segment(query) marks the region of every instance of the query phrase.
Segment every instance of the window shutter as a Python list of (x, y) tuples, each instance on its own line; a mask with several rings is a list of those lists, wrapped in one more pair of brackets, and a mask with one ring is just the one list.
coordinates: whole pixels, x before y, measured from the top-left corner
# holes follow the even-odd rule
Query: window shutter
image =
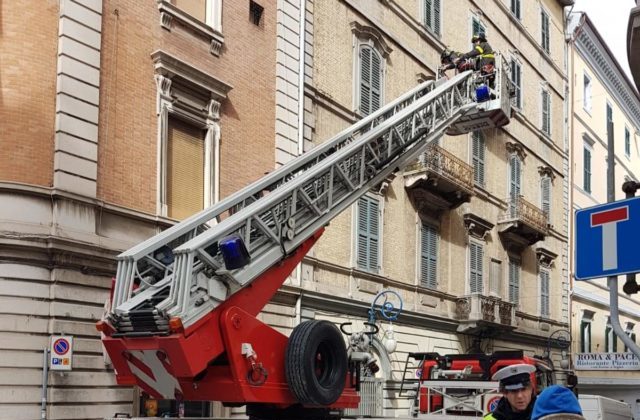
[(367, 115), (371, 113), (370, 103), (371, 105), (371, 59), (372, 53), (371, 48), (367, 46), (363, 46), (360, 50), (360, 111), (363, 115)]
[(432, 24), (433, 20), (433, 16), (432, 9), (434, 0), (424, 0), (424, 25), (429, 28), (433, 29), (433, 25)]
[(589, 352), (586, 348), (586, 340), (585, 342), (586, 334), (586, 324), (583, 320), (581, 323), (580, 330), (580, 348), (582, 353)]
[(542, 94), (542, 131), (549, 135), (550, 133), (550, 99), (549, 92), (543, 89)]
[(548, 176), (543, 176), (541, 179), (541, 201), (542, 209), (545, 214), (548, 223), (550, 222), (551, 206), (551, 178)]
[(521, 181), (520, 183), (521, 175), (521, 163), (520, 159), (516, 154), (512, 154), (510, 158), (510, 198), (514, 199), (520, 196), (521, 186)]
[(549, 287), (550, 277), (549, 272), (545, 270), (540, 270), (540, 285), (541, 291), (540, 289), (541, 303), (541, 316), (546, 317), (550, 317)]
[(490, 288), (491, 292), (495, 294), (496, 296), (501, 297), (502, 295), (502, 265), (500, 261), (496, 260), (491, 260), (491, 283)]
[(478, 20), (474, 18), (472, 22), (472, 28), (473, 34), (478, 34), (480, 31), (481, 33), (482, 26)]
[(515, 90), (515, 95), (512, 101), (513, 105), (518, 108), (522, 108), (521, 87), (521, 66), (515, 59), (511, 59), (511, 81)]
[(441, 35), (440, 26), (441, 4), (441, 0), (432, 0), (433, 4), (433, 26), (432, 26), (434, 34)]
[(470, 243), (470, 293), (483, 293), (483, 249), (482, 245), (474, 243)]
[(549, 30), (549, 18), (547, 14), (542, 9), (541, 14), (541, 30), (542, 36), (541, 40), (542, 48), (549, 54), (549, 43), (550, 45), (549, 39), (550, 35)]
[(485, 157), (485, 148), (484, 137), (481, 132), (475, 131), (472, 135), (472, 161), (474, 169), (474, 182), (482, 186), (484, 185), (485, 179), (485, 173), (484, 169), (485, 163), (484, 161)]
[(167, 214), (169, 218), (183, 219), (203, 209), (204, 205), (204, 135), (203, 130), (188, 124), (178, 119), (169, 117), (167, 141), (166, 196)]
[(605, 352), (610, 352), (610, 340), (611, 328), (608, 324), (605, 329)]
[(421, 231), (421, 286), (433, 289), (437, 289), (437, 263), (438, 241), (438, 232), (434, 227), (423, 224)]
[(519, 304), (519, 288), (520, 280), (519, 282), (520, 272), (520, 268), (519, 264), (511, 261), (509, 263), (509, 301), (517, 305)]
[(358, 268), (377, 273), (379, 266), (379, 204), (377, 200), (369, 197), (363, 197), (358, 201), (357, 228), (357, 264)]
[(382, 71), (381, 58), (377, 52), (371, 49), (371, 101), (370, 112), (372, 113), (376, 111), (380, 108), (381, 104), (382, 76)]
[(630, 156), (631, 147), (630, 142), (630, 132), (628, 128), (626, 126), (625, 129), (625, 152), (626, 156)]
[(514, 15), (519, 19), (521, 18), (520, 9), (520, 0), (511, 0), (511, 10)]
[(584, 161), (583, 163), (584, 171), (583, 175), (584, 179), (583, 186), (585, 191), (591, 193), (591, 152), (588, 148), (584, 148)]

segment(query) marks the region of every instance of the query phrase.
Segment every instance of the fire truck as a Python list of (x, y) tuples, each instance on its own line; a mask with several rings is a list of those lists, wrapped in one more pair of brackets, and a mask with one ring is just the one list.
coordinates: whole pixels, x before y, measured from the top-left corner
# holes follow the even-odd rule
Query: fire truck
[(96, 324), (120, 385), (136, 385), (153, 398), (192, 401), (219, 401), (232, 406), (246, 405), (250, 419), (326, 419), (339, 417), (342, 409), (358, 407), (357, 387), (363, 351), (347, 351), (344, 338), (334, 324), (317, 320), (300, 323), (288, 337), (255, 318), (322, 234), (329, 222), (370, 190), (418, 159), (430, 143), (447, 133), (455, 135), (507, 125), (510, 117), (510, 85), (507, 66), (498, 54), (490, 83), (481, 75), (468, 70), (449, 79), (427, 81), (256, 182), (119, 255), (111, 303), (105, 318)]
[(410, 397), (413, 401), (410, 414), (415, 417), (433, 420), (475, 417), (493, 411), (502, 395), (499, 391), (499, 382), (491, 380), (492, 376), (503, 367), (515, 364), (530, 364), (537, 369), (531, 373), (533, 392), (537, 393), (554, 382), (553, 368), (550, 363), (540, 358), (527, 356), (521, 350), (517, 351), (497, 351), (491, 354), (482, 353), (441, 355), (437, 353), (414, 352), (407, 355), (400, 392), (400, 396)]

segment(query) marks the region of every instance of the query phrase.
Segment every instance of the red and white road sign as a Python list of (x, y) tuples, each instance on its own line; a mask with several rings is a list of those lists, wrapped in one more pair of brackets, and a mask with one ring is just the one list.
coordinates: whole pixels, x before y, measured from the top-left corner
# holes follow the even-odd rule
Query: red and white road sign
[(617, 223), (628, 220), (629, 218), (629, 206), (623, 206), (591, 214), (591, 227), (602, 226), (602, 266), (603, 270), (610, 270), (618, 268), (617, 238)]

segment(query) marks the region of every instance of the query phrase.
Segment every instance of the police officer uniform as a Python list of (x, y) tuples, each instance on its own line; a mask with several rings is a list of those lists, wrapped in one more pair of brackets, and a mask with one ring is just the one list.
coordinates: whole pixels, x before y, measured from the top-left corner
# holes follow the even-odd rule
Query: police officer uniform
[[(499, 370), (492, 376), (492, 380), (500, 382), (500, 392), (516, 391), (531, 386), (531, 373), (535, 371), (535, 367), (528, 364), (515, 364), (503, 368)], [(500, 399), (497, 406), (494, 410), (483, 417), (483, 420), (530, 420), (535, 400), (535, 396), (532, 395), (531, 401), (524, 411), (515, 411), (505, 396)]]

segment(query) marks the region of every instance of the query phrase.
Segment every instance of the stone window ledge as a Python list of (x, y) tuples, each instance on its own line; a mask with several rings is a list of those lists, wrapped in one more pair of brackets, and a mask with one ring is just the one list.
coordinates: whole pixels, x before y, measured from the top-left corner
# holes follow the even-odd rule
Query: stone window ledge
[(163, 28), (171, 31), (173, 19), (175, 19), (207, 39), (210, 43), (210, 53), (216, 56), (220, 55), (224, 41), (224, 37), (222, 33), (201, 21), (191, 16), (170, 3), (170, 0), (157, 0), (157, 5), (160, 12), (160, 23)]

